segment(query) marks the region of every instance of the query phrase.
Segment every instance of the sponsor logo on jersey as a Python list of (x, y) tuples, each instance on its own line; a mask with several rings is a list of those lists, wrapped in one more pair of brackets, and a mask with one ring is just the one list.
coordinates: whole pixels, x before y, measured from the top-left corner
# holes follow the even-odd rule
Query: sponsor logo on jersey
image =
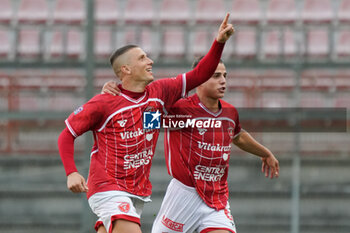
[(119, 206), (118, 206), (120, 210), (121, 211), (125, 213), (129, 212), (130, 208), (130, 204), (127, 202), (121, 202), (123, 203), (119, 204)]
[(137, 137), (144, 134), (144, 131), (140, 128), (139, 128), (135, 131), (128, 131), (121, 133), (120, 132), (121, 137), (123, 140), (126, 139), (130, 139), (136, 137)]
[(168, 228), (174, 231), (179, 232), (183, 232), (183, 228), (184, 224), (173, 221), (163, 215), (162, 220), (162, 224)]
[(75, 110), (74, 113), (75, 115), (82, 111), (83, 110), (83, 106), (81, 106)]
[(212, 182), (216, 182), (221, 180), (225, 173), (225, 166), (207, 167), (208, 166), (198, 165), (196, 167), (195, 165), (194, 177), (196, 180), (200, 180)]
[(160, 129), (161, 125), (161, 114), (158, 110), (155, 112), (143, 112), (143, 128), (146, 129)]
[(207, 129), (202, 128), (198, 128), (199, 133), (200, 135), (204, 135), (206, 133)]
[(124, 127), (127, 121), (128, 120), (119, 120), (121, 121), (117, 121), (121, 127)]
[(227, 152), (231, 151), (231, 147), (232, 147), (231, 145), (225, 146), (223, 146), (219, 144), (213, 145), (209, 143), (198, 141), (197, 140), (198, 146), (198, 148), (202, 150), (206, 150), (216, 152), (216, 151), (219, 152), (223, 152), (223, 151)]
[(124, 158), (124, 168), (125, 170), (133, 168), (137, 168), (141, 166), (149, 164), (151, 160), (153, 155), (153, 151), (152, 148), (150, 148), (136, 154), (125, 155)]

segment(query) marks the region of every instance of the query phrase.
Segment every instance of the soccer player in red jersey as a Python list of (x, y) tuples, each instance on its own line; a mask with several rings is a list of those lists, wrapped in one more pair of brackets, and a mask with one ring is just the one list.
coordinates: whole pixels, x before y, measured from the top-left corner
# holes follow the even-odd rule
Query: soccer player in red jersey
[[(259, 143), (247, 132), (241, 129), (238, 113), (235, 107), (222, 100), (226, 89), (226, 67), (221, 61), (212, 77), (206, 82), (198, 87), (195, 94), (187, 98), (179, 100), (174, 104), (169, 114), (175, 116), (191, 116), (191, 120), (209, 122), (205, 128), (203, 124), (192, 123), (190, 127), (179, 129), (165, 129), (165, 154), (168, 172), (173, 178), (168, 187), (159, 212), (153, 224), (152, 233), (171, 232), (180, 232), (221, 233), (236, 232), (235, 224), (232, 217), (228, 200), (229, 194), (227, 181), (230, 153), (232, 143), (245, 151), (261, 157), (263, 162), (262, 169), (266, 176), (279, 177), (279, 164), (272, 152)], [(197, 66), (197, 60), (193, 66)]]
[[(59, 136), (58, 143), (59, 152), (67, 175), (67, 186), (73, 193), (86, 192), (90, 207), (99, 218), (95, 228), (100, 233), (107, 232), (112, 233), (141, 233), (140, 222), (140, 217), (144, 203), (150, 201), (151, 189), (152, 187), (149, 178), (151, 163), (160, 129), (143, 130), (143, 112), (152, 112), (154, 117), (167, 112), (174, 103), (192, 89), (208, 80), (214, 72), (219, 62), (224, 44), (234, 32), (233, 25), (228, 23), (229, 14), (227, 14), (220, 27), (215, 41), (208, 53), (198, 65), (191, 71), (172, 78), (158, 80), (153, 82), (152, 66), (153, 62), (142, 49), (136, 46), (126, 46), (119, 49), (112, 55), (110, 61), (115, 73), (121, 80), (119, 87), (121, 94), (117, 96), (106, 94), (97, 95), (75, 111), (65, 120), (66, 127)], [(93, 132), (94, 143), (90, 157), (90, 169), (87, 183), (82, 175), (78, 173), (74, 160), (74, 142), (75, 138), (90, 130)]]
[[(167, 128), (165, 132), (165, 154), (168, 172), (173, 178), (169, 185), (160, 210), (153, 224), (152, 233), (160, 233), (164, 232), (171, 233), (181, 232), (220, 233), (236, 232), (235, 224), (230, 209), (228, 201), (229, 194), (227, 180), (231, 147), (232, 143), (241, 149), (260, 157), (263, 161), (262, 170), (266, 176), (271, 178), (279, 176), (279, 162), (267, 148), (260, 144), (247, 132), (241, 129), (238, 113), (235, 107), (222, 100), (226, 89), (226, 68), (221, 60), (215, 72), (208, 81), (198, 87), (195, 94), (187, 98), (178, 100), (170, 110), (169, 114), (171, 122), (190, 120), (189, 127), (174, 129)], [(115, 94), (119, 92), (114, 83), (110, 82), (104, 86), (103, 91), (108, 93)], [(194, 68), (198, 63), (201, 58), (194, 62)], [(177, 120), (176, 116), (181, 116)]]

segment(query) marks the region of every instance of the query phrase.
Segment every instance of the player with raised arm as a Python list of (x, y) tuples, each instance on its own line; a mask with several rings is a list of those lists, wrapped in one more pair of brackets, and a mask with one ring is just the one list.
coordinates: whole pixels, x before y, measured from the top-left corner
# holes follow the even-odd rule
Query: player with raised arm
[[(160, 210), (153, 225), (152, 233), (171, 232), (197, 232), (204, 233), (208, 232), (217, 233), (236, 232), (235, 224), (231, 215), (228, 200), (229, 193), (227, 183), (230, 153), (232, 143), (243, 150), (263, 158), (262, 170), (266, 176), (271, 178), (279, 176), (279, 163), (273, 154), (266, 148), (253, 139), (249, 133), (241, 129), (237, 110), (232, 105), (220, 99), (224, 96), (226, 88), (226, 69), (224, 64), (220, 62), (213, 76), (206, 82), (197, 88), (197, 93), (185, 99), (178, 100), (173, 106), (169, 115), (174, 116), (192, 116), (190, 120), (212, 120), (221, 122), (220, 127), (198, 128), (192, 127), (166, 131), (165, 138), (165, 150), (168, 173), (174, 178), (169, 185)], [(114, 87), (116, 83), (110, 82), (103, 87), (104, 92), (115, 94), (120, 91)], [(194, 65), (198, 64), (197, 60)]]
[[(238, 113), (234, 106), (221, 99), (224, 95), (226, 88), (226, 69), (224, 64), (220, 62), (213, 76), (206, 82), (198, 87), (195, 94), (185, 99), (180, 100), (171, 108), (170, 115), (187, 115), (196, 120), (209, 120), (221, 122), (221, 126), (216, 128), (192, 127), (165, 131), (165, 153), (168, 172), (173, 178), (168, 187), (159, 212), (153, 224), (152, 233), (166, 232), (171, 233), (179, 232), (180, 228), (182, 232), (219, 233), (236, 233), (235, 223), (232, 217), (228, 200), (229, 193), (227, 180), (231, 147), (232, 143), (245, 151), (261, 157), (263, 162), (262, 169), (266, 176), (279, 177), (279, 164), (272, 152), (259, 143), (247, 132), (241, 129)], [(197, 61), (194, 66), (198, 65)]]
[[(233, 25), (228, 23), (229, 14), (228, 13), (219, 28), (218, 34), (209, 52), (195, 69), (173, 78), (161, 79), (153, 82), (152, 66), (153, 62), (141, 48), (133, 45), (125, 46), (117, 50), (111, 57), (110, 61), (116, 76), (120, 78), (122, 84), (118, 86), (122, 93), (118, 97), (106, 94), (97, 95), (75, 111), (65, 120), (66, 126), (58, 138), (58, 146), (60, 154), (67, 176), (67, 186), (73, 193), (86, 192), (90, 207), (99, 218), (95, 228), (100, 233), (106, 232), (121, 233), (141, 233), (140, 218), (144, 202), (149, 202), (152, 188), (149, 178), (151, 163), (160, 129), (143, 130), (142, 114), (146, 112), (166, 113), (174, 103), (192, 89), (209, 79), (215, 70), (220, 59), (224, 44), (234, 32)], [(79, 174), (74, 161), (74, 142), (75, 138), (90, 130), (93, 132), (94, 142), (90, 157), (90, 168), (87, 184), (83, 176)]]

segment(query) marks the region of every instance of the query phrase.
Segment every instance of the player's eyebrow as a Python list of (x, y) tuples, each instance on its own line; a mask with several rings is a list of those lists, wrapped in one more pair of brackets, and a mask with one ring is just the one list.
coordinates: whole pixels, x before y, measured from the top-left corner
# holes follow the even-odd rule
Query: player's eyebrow
[(142, 54), (139, 56), (139, 60), (140, 60), (146, 57), (146, 54)]

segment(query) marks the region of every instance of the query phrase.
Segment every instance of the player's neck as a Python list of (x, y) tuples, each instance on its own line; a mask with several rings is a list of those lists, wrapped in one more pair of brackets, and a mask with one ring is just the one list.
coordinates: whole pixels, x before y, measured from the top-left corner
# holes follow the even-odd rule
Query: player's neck
[(147, 83), (143, 82), (133, 82), (132, 80), (128, 81), (126, 80), (122, 82), (122, 88), (129, 91), (133, 92), (137, 92), (140, 93), (145, 91), (145, 87), (147, 86)]
[(214, 113), (219, 111), (219, 99), (209, 97), (197, 92), (197, 94), (199, 98), (201, 103), (209, 110)]

